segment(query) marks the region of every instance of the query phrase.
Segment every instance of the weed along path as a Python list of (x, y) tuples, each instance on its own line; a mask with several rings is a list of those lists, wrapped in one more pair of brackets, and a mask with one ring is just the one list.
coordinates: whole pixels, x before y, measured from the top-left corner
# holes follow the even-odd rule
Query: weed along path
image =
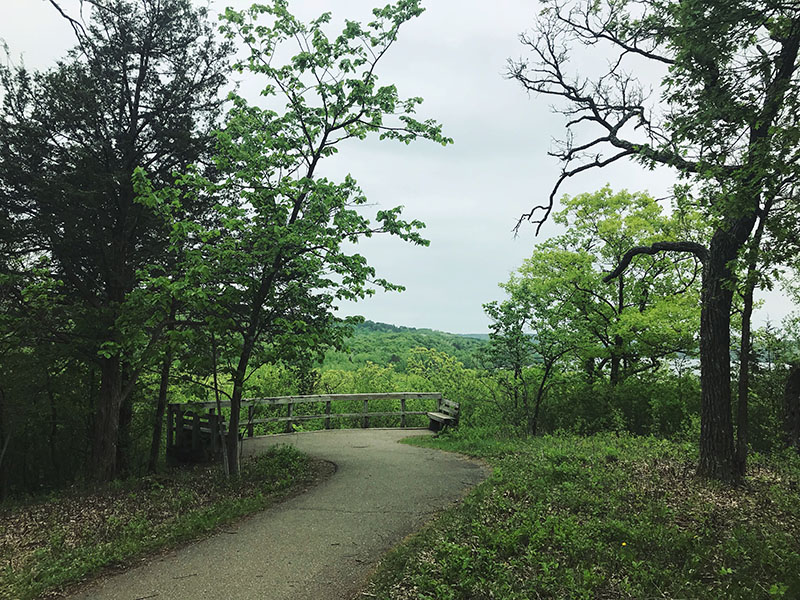
[(458, 455), (397, 443), (410, 435), (430, 435), (426, 430), (367, 429), (322, 431), (255, 438), (245, 442), (244, 454), (256, 453), (276, 444), (289, 444), (313, 456), (334, 462), (337, 472), (316, 487), (249, 518), (219, 534), (160, 557), (124, 573), (108, 577), (73, 598), (77, 600), (220, 600), (342, 600), (353, 596), (382, 555), (442, 509), (457, 500), (490, 473), (486, 467)]

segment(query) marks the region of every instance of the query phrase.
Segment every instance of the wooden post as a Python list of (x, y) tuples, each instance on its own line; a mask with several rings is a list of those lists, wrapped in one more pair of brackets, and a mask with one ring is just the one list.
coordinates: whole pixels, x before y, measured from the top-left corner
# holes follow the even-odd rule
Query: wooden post
[(365, 398), (363, 401), (363, 413), (364, 413), (363, 417), (362, 428), (368, 428), (369, 426), (369, 417), (367, 416), (369, 411), (368, 406), (368, 399)]
[(182, 448), (184, 444), (184, 410), (181, 408), (177, 408), (176, 411), (175, 443), (176, 447)]
[(199, 411), (196, 410), (193, 414), (192, 419), (192, 423), (191, 444), (192, 450), (197, 450), (200, 446), (200, 416)]
[(254, 415), (254, 405), (255, 404), (251, 403), (248, 408), (248, 413), (247, 436), (252, 438), (254, 435), (254, 427), (253, 423)]
[(218, 447), (218, 415), (215, 414), (215, 408), (210, 408), (208, 417), (211, 442), (210, 441), (212, 455), (216, 455)]
[(287, 417), (289, 417), (286, 423), (285, 432), (290, 434), (293, 430), (293, 425), (292, 427), (293, 422), (291, 418), (293, 415), (293, 403), (289, 402), (287, 405)]
[(175, 413), (173, 405), (168, 405), (167, 414), (167, 440), (166, 438), (167, 449), (173, 448), (175, 444)]
[(325, 422), (325, 429), (330, 429), (331, 427), (330, 415), (331, 413), (331, 401), (327, 400), (325, 404), (325, 415), (326, 413)]
[(401, 402), (401, 427), (404, 428), (407, 426), (406, 423), (406, 399), (402, 397)]

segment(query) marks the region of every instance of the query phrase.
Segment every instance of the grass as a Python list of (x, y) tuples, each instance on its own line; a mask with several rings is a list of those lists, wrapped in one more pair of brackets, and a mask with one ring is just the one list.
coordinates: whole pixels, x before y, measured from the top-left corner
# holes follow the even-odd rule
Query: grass
[(320, 467), (292, 448), (279, 447), (253, 459), (243, 461), (241, 476), (234, 480), (225, 479), (217, 465), (176, 470), (168, 475), (118, 482), (94, 491), (76, 490), (32, 503), (0, 506), (0, 597), (4, 600), (26, 600), (59, 595), (65, 587), (83, 581), (104, 569), (125, 566), (137, 558), (196, 539), (244, 516), (262, 509), (321, 474)]
[(696, 457), (691, 447), (660, 440), (607, 434), (584, 438), (577, 436), (495, 441), (462, 431), (457, 437), (417, 438), (410, 442), (458, 451), (489, 460), (495, 473), (458, 506), (450, 510), (383, 560), (363, 597), (389, 599), (535, 599), (540, 598), (611, 599), (626, 598), (717, 599), (800, 598), (800, 461), (796, 455), (772, 462), (756, 456), (744, 487), (732, 489), (697, 479), (694, 470)]

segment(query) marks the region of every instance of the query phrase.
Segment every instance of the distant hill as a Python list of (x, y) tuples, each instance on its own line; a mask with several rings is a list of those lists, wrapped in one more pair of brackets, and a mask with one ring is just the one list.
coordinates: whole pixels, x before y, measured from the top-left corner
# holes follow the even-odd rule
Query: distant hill
[(420, 329), (370, 321), (355, 326), (354, 336), (347, 342), (348, 347), (347, 351), (327, 353), (322, 369), (338, 369), (347, 370), (356, 369), (369, 362), (384, 366), (393, 364), (398, 372), (405, 371), (407, 355), (412, 348), (421, 347), (438, 350), (456, 358), (468, 367), (475, 366), (474, 355), (475, 351), (484, 344), (488, 336), (455, 334), (428, 329)]
[(484, 341), (489, 341), (489, 333), (469, 333), (467, 334), (455, 334), (462, 337), (474, 339)]

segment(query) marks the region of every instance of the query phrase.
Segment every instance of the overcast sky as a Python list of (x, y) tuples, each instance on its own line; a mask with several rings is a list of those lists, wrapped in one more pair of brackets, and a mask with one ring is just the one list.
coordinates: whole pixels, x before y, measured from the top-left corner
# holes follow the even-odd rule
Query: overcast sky
[[(546, 153), (563, 133), (563, 119), (550, 112), (547, 99), (531, 97), (516, 83), (505, 78), (506, 60), (526, 55), (518, 37), (536, 18), (537, 3), (523, 0), (427, 0), (424, 15), (405, 25), (378, 72), (381, 83), (396, 83), (401, 96), (422, 96), (425, 100), (417, 115), (438, 120), (455, 143), (445, 148), (423, 141), (410, 145), (375, 140), (348, 145), (325, 166), (325, 174), (338, 177), (350, 172), (359, 182), (369, 200), (380, 209), (403, 204), (406, 218), (424, 220), (431, 247), (421, 249), (390, 238), (372, 238), (359, 246), (381, 276), (408, 288), (404, 293), (381, 293), (360, 303), (342, 305), (341, 314), (360, 314), (373, 321), (462, 333), (486, 332), (488, 322), (481, 304), (500, 297), (498, 285), (530, 255), (534, 244), (556, 231), (549, 223), (536, 238), (532, 226), (524, 227), (516, 239), (511, 231), (519, 215), (545, 200), (559, 172), (560, 164)], [(29, 68), (47, 68), (73, 44), (72, 31), (45, 0), (1, 0), (0, 36), (8, 45), (16, 62), (21, 54)], [(562, 188), (568, 195), (595, 190), (609, 182), (614, 189), (647, 190), (657, 197), (666, 196), (672, 179), (667, 171), (646, 171), (631, 162), (576, 177)], [(335, 18), (367, 21), (372, 7), (387, 0), (296, 0), (289, 5), (303, 19), (331, 10)], [(772, 294), (756, 320), (780, 320), (790, 309), (781, 294)], [(210, 6), (215, 10), (228, 5), (246, 7), (250, 2), (218, 0)], [(75, 14), (80, 0), (61, 0), (62, 7)], [(256, 90), (259, 83), (242, 81), (243, 91)]]

